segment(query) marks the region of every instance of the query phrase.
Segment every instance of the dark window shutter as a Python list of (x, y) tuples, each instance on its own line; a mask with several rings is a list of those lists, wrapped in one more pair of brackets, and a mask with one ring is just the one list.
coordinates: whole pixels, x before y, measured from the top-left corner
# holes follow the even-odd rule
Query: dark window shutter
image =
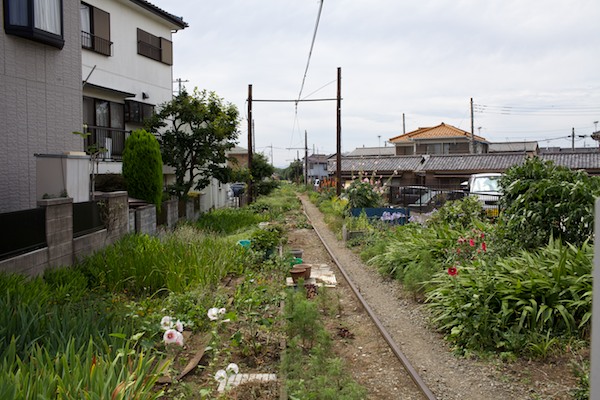
[(94, 7), (93, 10), (93, 22), (94, 44), (94, 49), (99, 53), (107, 55), (111, 55), (110, 28), (110, 14), (98, 8)]
[(172, 65), (173, 63), (173, 55), (172, 42), (166, 39), (161, 37), (160, 39), (161, 41), (160, 45), (161, 49), (161, 62), (162, 62), (168, 65)]

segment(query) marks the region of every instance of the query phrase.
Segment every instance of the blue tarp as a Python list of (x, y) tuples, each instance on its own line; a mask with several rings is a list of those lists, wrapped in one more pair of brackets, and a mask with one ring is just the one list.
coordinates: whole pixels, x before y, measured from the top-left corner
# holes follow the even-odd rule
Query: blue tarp
[(396, 224), (402, 225), (408, 222), (410, 216), (410, 212), (408, 208), (353, 208), (350, 210), (352, 217), (359, 217), (363, 211), (368, 219), (375, 219)]

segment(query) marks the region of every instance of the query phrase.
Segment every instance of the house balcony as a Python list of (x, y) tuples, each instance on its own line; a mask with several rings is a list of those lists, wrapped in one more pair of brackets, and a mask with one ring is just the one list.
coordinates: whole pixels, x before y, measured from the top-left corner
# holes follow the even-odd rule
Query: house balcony
[(118, 161), (122, 160), (123, 152), (126, 139), (130, 136), (130, 131), (119, 129), (104, 127), (92, 126), (88, 125), (87, 130), (90, 134), (87, 138), (85, 144), (87, 148), (97, 148), (100, 150), (100, 154), (99, 158), (104, 161), (113, 160)]
[(84, 31), (81, 31), (82, 48), (86, 49), (108, 56), (112, 56), (112, 44), (114, 43), (108, 40)]

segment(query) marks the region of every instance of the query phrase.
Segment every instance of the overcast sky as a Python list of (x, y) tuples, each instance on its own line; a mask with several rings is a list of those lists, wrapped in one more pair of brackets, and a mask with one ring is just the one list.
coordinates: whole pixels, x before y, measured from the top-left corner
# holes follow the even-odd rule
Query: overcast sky
[[(406, 132), (446, 122), (470, 132), (470, 98), (475, 99), (474, 132), (493, 142), (537, 140), (540, 146), (571, 146), (571, 129), (575, 127), (576, 147), (599, 146), (588, 136), (597, 129), (594, 121), (600, 120), (600, 0), (425, 0), (413, 1), (387, 0), (324, 0), (316, 37), (301, 98), (314, 99), (336, 98), (337, 68), (342, 67), (342, 152), (359, 147), (384, 146), (387, 140), (403, 133), (403, 113)], [(149, 0), (154, 4), (175, 15), (183, 17), (190, 27), (174, 34), (174, 79), (181, 78), (189, 92), (196, 87), (212, 91), (239, 108), (241, 118), (239, 146), (247, 147), (247, 107), (248, 85), (253, 84), (253, 99), (295, 100), (299, 97), (321, 0)], [(255, 150), (273, 158), (274, 166), (285, 167), (298, 155), (303, 156), (304, 132), (308, 133), (309, 153), (330, 154), (336, 151), (336, 110), (334, 101), (298, 103), (253, 103)]]

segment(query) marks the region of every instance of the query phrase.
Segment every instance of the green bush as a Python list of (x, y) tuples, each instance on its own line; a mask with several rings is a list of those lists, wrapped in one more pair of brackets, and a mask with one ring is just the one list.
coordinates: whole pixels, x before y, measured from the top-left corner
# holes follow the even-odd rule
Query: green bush
[(592, 287), (591, 273), (593, 252), (592, 246), (586, 243), (580, 248), (552, 240), (547, 246), (534, 252), (523, 251), (518, 255), (498, 260), (493, 264), (481, 258), (458, 267), (456, 275), (452, 276), (442, 271), (431, 281), (433, 288), (428, 294), (428, 302), (435, 316), (435, 324), (459, 347), (472, 350), (527, 352), (550, 337), (570, 336), (585, 338), (589, 333)]
[(356, 179), (352, 181), (345, 191), (345, 194), (348, 200), (347, 208), (365, 208), (378, 207), (381, 205), (383, 200), (381, 195), (376, 191), (370, 181), (366, 177), (364, 180)]
[(163, 187), (162, 166), (162, 161), (159, 143), (153, 135), (143, 130), (134, 130), (126, 140), (123, 155), (123, 175), (127, 183), (127, 188), (130, 196), (136, 198), (143, 200), (155, 205), (160, 209), (162, 198)]
[(589, 176), (583, 171), (574, 171), (562, 166), (557, 166), (549, 161), (545, 162), (536, 157), (527, 160), (524, 164), (515, 166), (509, 169), (500, 181), (503, 192), (501, 200), (502, 211), (498, 219), (499, 231), (502, 241), (511, 245), (506, 250), (507, 255), (513, 249), (534, 249), (546, 245), (552, 237), (579, 246), (593, 236), (594, 200), (600, 193), (600, 177)]

